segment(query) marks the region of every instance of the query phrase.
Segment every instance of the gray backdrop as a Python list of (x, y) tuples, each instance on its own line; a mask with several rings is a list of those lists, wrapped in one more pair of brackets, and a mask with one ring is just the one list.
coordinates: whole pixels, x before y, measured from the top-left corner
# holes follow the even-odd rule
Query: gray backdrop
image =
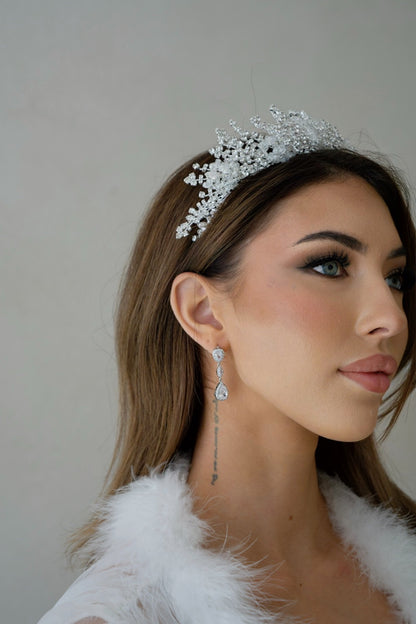
[[(1, 228), (0, 248), (2, 337), (1, 448), (1, 620), (10, 624), (33, 623), (58, 597), (77, 573), (66, 568), (63, 549), (67, 533), (82, 521), (100, 489), (112, 446), (117, 408), (116, 373), (113, 351), (113, 308), (119, 278), (146, 203), (168, 173), (182, 161), (214, 142), (213, 128), (225, 125), (231, 116), (244, 124), (255, 111), (263, 115), (272, 102), (283, 108), (303, 108), (313, 115), (333, 121), (350, 140), (369, 144), (360, 132), (365, 129), (376, 147), (390, 155), (414, 185), (416, 180), (415, 0), (74, 0), (0, 0)], [(386, 460), (404, 488), (416, 495), (414, 448), (416, 427), (412, 403), (385, 448)]]

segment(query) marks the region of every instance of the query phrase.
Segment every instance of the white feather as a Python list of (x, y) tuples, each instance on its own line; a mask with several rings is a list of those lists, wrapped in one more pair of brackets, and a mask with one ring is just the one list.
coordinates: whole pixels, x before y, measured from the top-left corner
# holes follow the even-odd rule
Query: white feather
[[(162, 473), (154, 470), (149, 477), (141, 478), (122, 489), (101, 507), (103, 522), (91, 548), (99, 554), (94, 564), (83, 573), (39, 624), (72, 624), (89, 616), (101, 617), (108, 624), (293, 624), (294, 620), (284, 615), (272, 615), (261, 609), (253, 588), (258, 584), (260, 574), (230, 551), (215, 552), (207, 548), (210, 531), (207, 525), (192, 512), (192, 496), (186, 482), (188, 466), (185, 462), (178, 462)], [(337, 480), (324, 477), (321, 486), (328, 503), (332, 522), (346, 544), (353, 548), (372, 585), (390, 594), (392, 603), (409, 624), (416, 624), (416, 539), (392, 513), (372, 507)]]
[(411, 533), (403, 521), (399, 520), (393, 512), (380, 506), (370, 506), (366, 500), (358, 497), (340, 481), (324, 477), (321, 481), (321, 490), (327, 499), (332, 524), (341, 537), (344, 543), (353, 549), (364, 573), (368, 576), (371, 585), (390, 596), (390, 602), (399, 612), (404, 620), (410, 624), (416, 624), (416, 535)]

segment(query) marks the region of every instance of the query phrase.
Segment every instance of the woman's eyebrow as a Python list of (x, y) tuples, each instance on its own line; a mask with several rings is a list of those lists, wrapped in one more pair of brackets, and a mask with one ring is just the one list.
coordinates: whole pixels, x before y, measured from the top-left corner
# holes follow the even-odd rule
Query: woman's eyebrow
[[(329, 230), (325, 230), (309, 234), (297, 241), (294, 246), (304, 242), (307, 242), (315, 240), (333, 240), (353, 250), (363, 254), (367, 252), (368, 248), (369, 247), (356, 238), (350, 235), (341, 232)], [(387, 257), (389, 259), (398, 258), (396, 257), (406, 256), (406, 250), (404, 246), (400, 246), (389, 253)]]
[(399, 247), (399, 248), (392, 250), (388, 256), (388, 259), (393, 259), (395, 258), (404, 256), (407, 257), (407, 252), (404, 246)]
[(305, 236), (296, 242), (295, 245), (305, 242), (316, 240), (333, 240), (353, 250), (364, 254), (367, 250), (367, 245), (364, 244), (356, 238), (352, 236), (345, 234), (341, 232), (329, 230), (325, 230), (309, 234)]

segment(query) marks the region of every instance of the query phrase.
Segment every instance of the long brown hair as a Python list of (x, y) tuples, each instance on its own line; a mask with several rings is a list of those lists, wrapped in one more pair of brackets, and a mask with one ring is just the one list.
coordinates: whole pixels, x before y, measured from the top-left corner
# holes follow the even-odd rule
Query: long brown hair
[[(120, 406), (118, 435), (103, 494), (107, 497), (136, 477), (147, 473), (149, 468), (168, 463), (179, 453), (192, 453), (203, 409), (203, 384), (200, 349), (182, 329), (172, 313), (169, 300), (172, 281), (180, 272), (189, 271), (220, 279), (225, 285), (231, 285), (238, 274), (240, 256), (244, 245), (267, 224), (278, 208), (277, 202), (310, 184), (352, 175), (361, 177), (377, 191), (388, 207), (403, 244), (407, 250), (410, 269), (414, 269), (416, 240), (406, 188), (394, 170), (367, 157), (348, 150), (323, 150), (296, 156), (287, 162), (275, 165), (243, 180), (226, 200), (202, 236), (193, 244), (190, 236), (176, 240), (175, 227), (183, 221), (190, 206), (195, 205), (198, 191), (182, 181), (192, 168), (193, 159), (177, 170), (160, 190), (149, 209), (135, 244), (121, 285), (116, 323), (116, 342), (119, 373)], [(374, 502), (382, 503), (408, 519), (416, 529), (416, 505), (391, 481), (381, 463), (373, 436), (359, 442), (349, 443), (320, 439), (316, 454), (318, 468), (337, 475), (359, 495), (371, 496)], [(384, 402), (380, 418), (391, 417), (385, 433), (390, 431), (415, 384), (416, 356), (415, 333), (416, 305), (413, 289), (404, 293), (403, 303), (409, 326), (409, 339), (399, 370), (400, 383)], [(94, 535), (98, 518), (94, 518), (75, 535), (71, 549), (76, 552)], [(207, 152), (195, 158), (202, 164), (212, 158)]]

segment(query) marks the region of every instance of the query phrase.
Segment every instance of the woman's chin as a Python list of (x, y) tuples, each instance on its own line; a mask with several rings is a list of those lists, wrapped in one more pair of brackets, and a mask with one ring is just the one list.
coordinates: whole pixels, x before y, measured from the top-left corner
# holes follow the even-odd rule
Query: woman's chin
[(358, 414), (352, 420), (349, 416), (349, 422), (340, 424), (341, 426), (328, 428), (326, 431), (320, 431), (320, 436), (340, 442), (358, 442), (367, 438), (373, 434), (377, 425), (378, 414), (378, 410), (374, 410), (360, 417)]

